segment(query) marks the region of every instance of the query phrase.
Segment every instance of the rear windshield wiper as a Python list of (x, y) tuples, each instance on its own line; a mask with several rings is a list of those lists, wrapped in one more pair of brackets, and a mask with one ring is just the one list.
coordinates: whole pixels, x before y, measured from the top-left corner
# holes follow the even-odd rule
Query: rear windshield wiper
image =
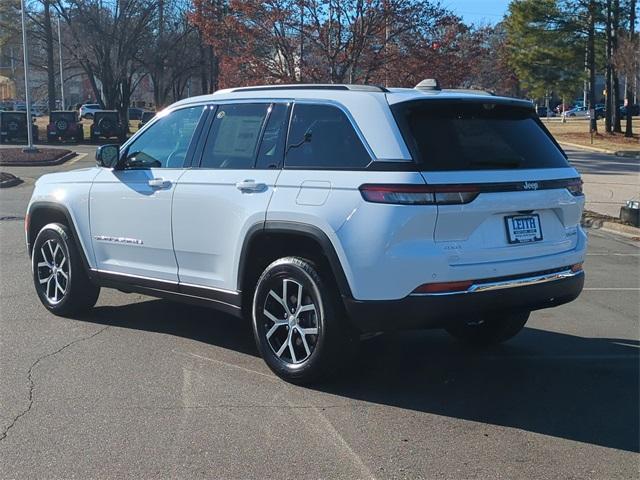
[(495, 166), (509, 168), (515, 168), (519, 167), (521, 163), (521, 159), (510, 158), (505, 159), (491, 159), (471, 160), (470, 163), (471, 165), (487, 167), (488, 166)]

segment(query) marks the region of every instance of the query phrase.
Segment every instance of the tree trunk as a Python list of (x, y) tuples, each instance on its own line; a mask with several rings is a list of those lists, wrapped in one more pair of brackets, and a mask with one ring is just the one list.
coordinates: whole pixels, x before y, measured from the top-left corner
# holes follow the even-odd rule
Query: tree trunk
[[(46, 61), (47, 77), (48, 108), (50, 112), (56, 109), (56, 84), (55, 79), (54, 46), (51, 17), (51, 9), (50, 0), (44, 0), (43, 5), (43, 22), (45, 38)], [(62, 82), (62, 72), (60, 72), (61, 80)]]
[(612, 21), (612, 0), (607, 0), (606, 7), (606, 80), (605, 84), (606, 84), (605, 129), (606, 132), (612, 132), (613, 89), (612, 78), (612, 32), (613, 28)]
[[(632, 79), (627, 78), (627, 90), (626, 94), (627, 100), (626, 125), (625, 132), (625, 137), (633, 138), (632, 119), (632, 111), (631, 107), (633, 104)], [(630, 5), (631, 9), (630, 16), (629, 37), (632, 42), (635, 37), (635, 24), (636, 18), (635, 14), (636, 6), (636, 0), (630, 0)], [(637, 57), (634, 63), (637, 67)]]
[[(613, 132), (622, 133), (620, 113), (620, 85), (618, 73), (616, 68), (612, 65), (612, 104), (613, 102), (612, 114)], [(620, 0), (614, 0), (613, 5), (612, 43), (612, 57), (615, 57), (618, 47), (618, 38), (620, 23)]]

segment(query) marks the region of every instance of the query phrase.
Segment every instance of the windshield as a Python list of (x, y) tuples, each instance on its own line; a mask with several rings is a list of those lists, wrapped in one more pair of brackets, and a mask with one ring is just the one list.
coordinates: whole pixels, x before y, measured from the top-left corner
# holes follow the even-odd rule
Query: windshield
[(391, 107), (397, 122), (414, 159), (422, 170), (440, 171), (445, 170), (483, 170), (549, 168), (567, 167), (568, 163), (560, 149), (538, 119), (533, 109), (483, 102), (444, 102), (427, 100), (400, 103)]

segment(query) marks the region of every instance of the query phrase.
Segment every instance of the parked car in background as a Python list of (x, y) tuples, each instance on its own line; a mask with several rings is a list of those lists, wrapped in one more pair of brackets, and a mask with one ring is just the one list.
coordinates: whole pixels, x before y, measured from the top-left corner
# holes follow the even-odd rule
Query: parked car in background
[(148, 111), (144, 111), (142, 114), (140, 121), (138, 125), (139, 130), (141, 128), (147, 123), (155, 116), (155, 112)]
[(95, 306), (101, 286), (206, 305), (252, 322), (254, 337), (262, 357), (276, 374), (294, 383), (308, 383), (346, 368), (361, 334), (417, 328), (443, 328), (459, 340), (481, 346), (506, 341), (523, 329), (532, 311), (571, 302), (582, 291), (587, 237), (580, 224), (584, 201), (580, 177), (552, 136), (542, 127), (530, 101), (429, 88), (434, 80), (412, 89), (356, 85), (301, 85), (228, 89), (178, 102), (121, 146), (104, 144), (96, 152), (96, 168), (48, 174), (39, 178), (26, 214), (26, 236), (34, 286), (43, 305), (54, 314), (69, 316)]
[[(630, 108), (632, 116), (636, 116), (640, 115), (640, 106), (639, 104), (635, 104), (630, 106)], [(620, 112), (622, 116), (626, 116), (628, 107), (624, 106), (620, 107)]]
[(571, 109), (564, 112), (564, 116), (569, 117), (588, 117), (589, 115), (589, 109), (586, 107), (575, 107)]
[(133, 120), (140, 120), (144, 111), (143, 109), (135, 107), (133, 107), (128, 109), (128, 117), (130, 121)]
[(538, 116), (541, 118), (553, 117), (557, 116), (553, 110), (549, 109), (545, 106), (538, 106), (537, 109)]
[(52, 111), (49, 116), (49, 123), (47, 127), (47, 141), (50, 143), (72, 139), (76, 142), (80, 142), (84, 140), (84, 136), (83, 127), (78, 118), (77, 112), (73, 111)]
[(91, 142), (96, 142), (101, 138), (105, 139), (116, 138), (120, 141), (124, 141), (126, 130), (120, 120), (118, 111), (99, 110), (93, 112), (93, 122), (90, 128), (90, 138)]
[(101, 106), (98, 104), (85, 104), (80, 107), (79, 112), (79, 117), (82, 119), (93, 119), (96, 111), (101, 110)]
[(554, 109), (555, 112), (559, 114), (561, 114), (564, 110), (565, 112), (574, 108), (572, 105), (566, 104), (558, 104)]
[[(11, 141), (27, 141), (28, 135), (27, 125), (28, 125), (26, 112), (16, 111), (2, 111), (0, 114), (0, 143), (3, 143)], [(34, 143), (38, 141), (38, 127), (30, 121), (31, 125), (33, 138)]]

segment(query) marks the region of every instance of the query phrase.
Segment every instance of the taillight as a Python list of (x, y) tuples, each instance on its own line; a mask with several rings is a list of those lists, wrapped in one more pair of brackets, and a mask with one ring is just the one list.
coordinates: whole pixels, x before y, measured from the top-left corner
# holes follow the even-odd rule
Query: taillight
[(416, 185), (394, 184), (363, 184), (359, 189), (364, 200), (374, 203), (401, 204), (402, 205), (436, 205), (465, 204), (474, 200), (479, 195), (479, 190), (477, 186), (464, 184), (454, 185)]
[(579, 178), (575, 179), (572, 179), (568, 181), (566, 185), (566, 189), (574, 196), (582, 196), (583, 194), (583, 181)]

